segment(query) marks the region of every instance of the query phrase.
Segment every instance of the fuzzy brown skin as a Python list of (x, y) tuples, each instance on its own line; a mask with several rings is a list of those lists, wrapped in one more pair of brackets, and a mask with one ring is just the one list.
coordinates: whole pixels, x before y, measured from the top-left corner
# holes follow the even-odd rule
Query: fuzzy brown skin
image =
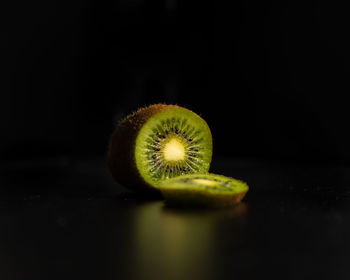
[(172, 108), (179, 108), (186, 109), (176, 105), (155, 104), (147, 107), (141, 108), (135, 112), (129, 115), (123, 120), (119, 124), (110, 139), (109, 148), (107, 155), (107, 164), (114, 179), (121, 184), (133, 190), (139, 191), (152, 192), (158, 193), (159, 191), (145, 182), (138, 171), (135, 160), (135, 146), (138, 133), (147, 120), (154, 115), (162, 111)]
[(162, 193), (167, 203), (167, 204), (176, 206), (189, 207), (209, 207), (218, 208), (231, 207), (239, 203), (246, 195), (247, 191), (240, 193), (230, 195), (228, 194), (220, 194), (218, 193), (209, 195), (209, 194), (204, 195), (196, 192), (192, 194), (188, 191), (182, 191), (175, 195), (171, 191), (167, 191), (163, 189)]

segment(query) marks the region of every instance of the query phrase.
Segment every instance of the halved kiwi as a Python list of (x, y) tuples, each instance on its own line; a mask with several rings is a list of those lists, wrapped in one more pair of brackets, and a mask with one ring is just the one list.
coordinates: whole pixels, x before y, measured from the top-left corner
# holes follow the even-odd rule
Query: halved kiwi
[(234, 205), (241, 201), (249, 189), (247, 184), (239, 180), (220, 175), (207, 173), (205, 174), (192, 174), (180, 176), (167, 180), (162, 181), (159, 185), (159, 189), (167, 202), (167, 203), (176, 205), (193, 206), (222, 207)]
[(157, 189), (157, 186), (161, 181), (181, 175), (195, 173), (204, 173), (209, 170), (212, 154), (212, 138), (210, 130), (206, 122), (199, 116), (195, 113), (185, 108), (176, 105), (156, 104), (138, 110), (121, 121), (111, 137), (107, 159), (108, 166), (115, 180), (127, 187), (139, 190), (146, 190)]

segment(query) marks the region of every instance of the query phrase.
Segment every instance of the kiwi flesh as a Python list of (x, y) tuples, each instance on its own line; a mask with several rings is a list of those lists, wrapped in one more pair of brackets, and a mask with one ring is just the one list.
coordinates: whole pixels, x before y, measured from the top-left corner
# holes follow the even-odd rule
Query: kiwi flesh
[(159, 185), (159, 189), (168, 204), (172, 205), (193, 206), (220, 207), (232, 206), (240, 202), (247, 192), (249, 188), (247, 184), (239, 180), (229, 177), (208, 173), (204, 174), (189, 174), (162, 181)]
[(109, 149), (107, 155), (107, 163), (111, 173), (115, 180), (125, 186), (135, 190), (142, 191), (157, 190), (159, 182), (171, 178), (181, 175), (195, 173), (205, 173), (209, 170), (212, 154), (212, 136), (209, 128), (207, 124), (200, 116), (188, 109), (176, 105), (154, 104), (139, 110), (129, 115), (123, 120), (119, 124), (110, 138)]

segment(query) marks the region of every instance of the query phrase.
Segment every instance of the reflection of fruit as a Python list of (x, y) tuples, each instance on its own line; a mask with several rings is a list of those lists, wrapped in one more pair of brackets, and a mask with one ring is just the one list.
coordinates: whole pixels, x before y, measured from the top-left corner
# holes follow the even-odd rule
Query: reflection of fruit
[[(136, 264), (137, 270), (133, 269), (134, 279), (204, 279), (214, 271), (210, 260), (214, 254), (215, 247), (213, 243), (215, 230), (216, 217), (220, 217), (226, 213), (216, 213), (205, 215), (201, 213), (180, 213), (164, 210), (164, 206), (162, 202), (155, 202), (142, 205), (136, 209), (134, 219), (133, 241), (130, 249), (133, 254), (133, 260)], [(201, 271), (197, 269), (201, 267)]]
[(242, 200), (248, 190), (247, 184), (241, 181), (220, 175), (205, 173), (207, 174), (191, 174), (179, 176), (178, 177), (163, 181), (158, 185), (164, 197), (169, 204), (207, 206), (219, 207), (230, 206), (236, 204)]
[[(132, 230), (125, 232), (130, 232), (130, 243), (126, 244), (130, 255), (128, 261), (134, 264), (125, 267), (131, 275), (128, 279), (165, 279), (169, 280), (178, 279), (202, 280), (209, 279), (221, 279), (216, 269), (218, 261), (223, 261), (217, 258), (220, 247), (225, 245), (219, 240), (224, 232), (222, 227), (226, 229), (228, 225), (231, 229), (230, 236), (235, 240), (241, 240), (247, 233), (246, 220), (248, 212), (247, 205), (243, 202), (231, 208), (219, 209), (192, 209), (169, 207), (165, 206), (162, 201), (139, 203), (130, 211), (127, 220), (133, 224)], [(121, 230), (118, 224), (115, 230)]]
[(174, 105), (156, 104), (148, 107), (139, 109), (138, 111), (128, 116), (120, 123), (110, 139), (110, 144), (107, 159), (108, 165), (115, 180), (130, 188), (142, 190), (147, 190), (156, 189), (159, 182), (163, 180), (185, 174), (196, 173), (200, 172), (204, 173), (208, 171), (210, 165), (212, 153), (212, 137), (209, 127), (203, 119), (193, 112), (187, 109)]

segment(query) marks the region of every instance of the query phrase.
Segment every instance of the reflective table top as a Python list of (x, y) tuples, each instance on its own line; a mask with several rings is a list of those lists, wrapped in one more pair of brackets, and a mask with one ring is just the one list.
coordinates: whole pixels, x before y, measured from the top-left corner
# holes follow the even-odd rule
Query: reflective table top
[(220, 209), (185, 209), (170, 207), (161, 199), (133, 193), (112, 181), (103, 159), (60, 159), (38, 160), (7, 163), (3, 165), (0, 182), (0, 279), (179, 279), (255, 279), (262, 278), (299, 279), (350, 279), (348, 264), (350, 257), (350, 166), (325, 164), (312, 165), (259, 161), (218, 159), (212, 167), (213, 172), (230, 176), (246, 181), (251, 187), (243, 202), (232, 208)]

